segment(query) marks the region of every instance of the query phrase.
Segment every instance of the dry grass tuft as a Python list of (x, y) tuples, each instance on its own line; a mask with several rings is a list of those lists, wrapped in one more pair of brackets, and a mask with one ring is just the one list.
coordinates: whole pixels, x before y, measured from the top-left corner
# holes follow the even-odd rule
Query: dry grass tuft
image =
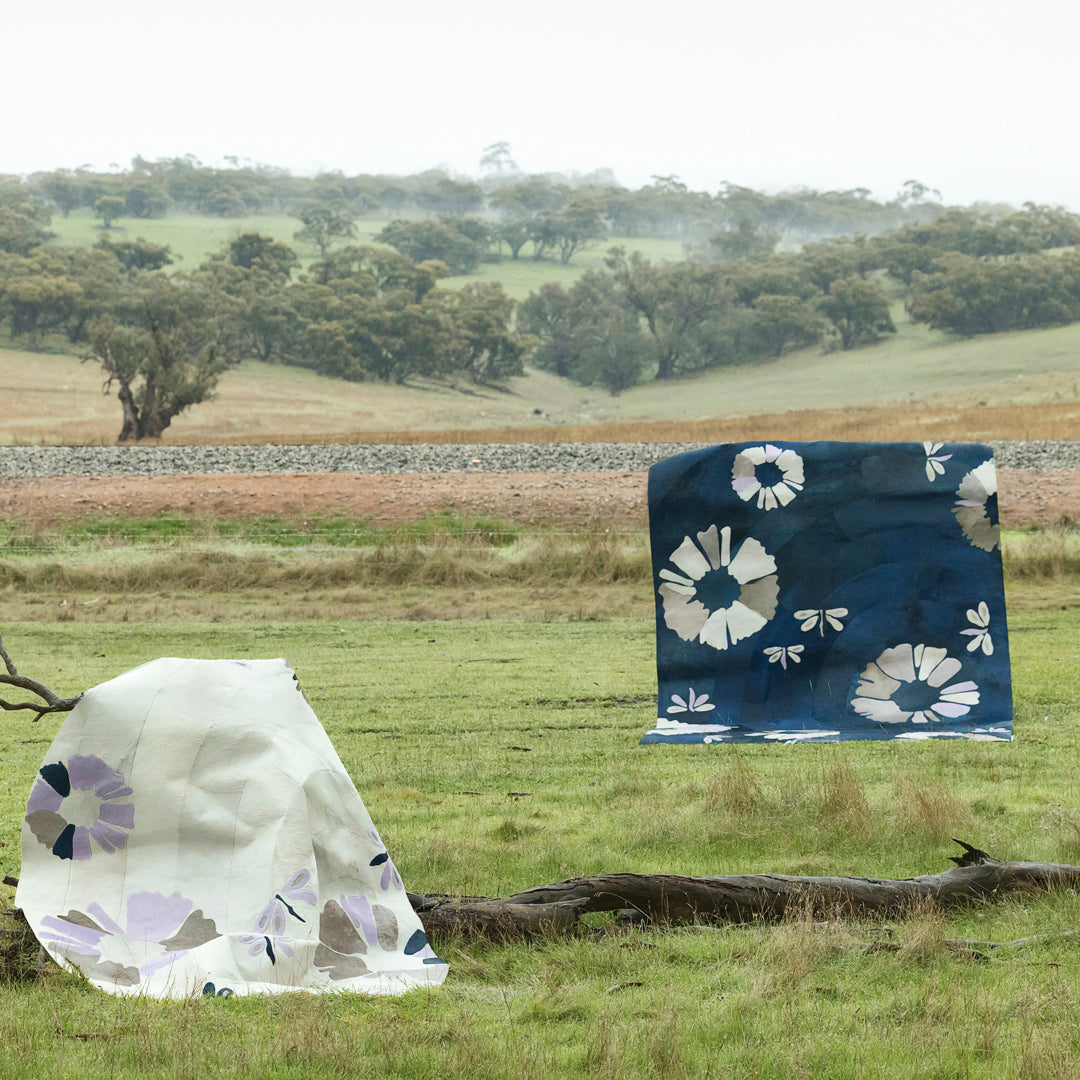
[(909, 914), (902, 924), (899, 936), (900, 949), (898, 955), (905, 960), (923, 963), (949, 956), (950, 952), (946, 939), (945, 920), (939, 908), (931, 901), (921, 901), (913, 904)]
[(723, 812), (733, 820), (741, 820), (760, 812), (764, 808), (766, 801), (763, 790), (757, 778), (747, 765), (735, 746), (731, 765), (711, 779), (706, 787), (704, 800), (706, 809), (710, 812)]
[(959, 834), (972, 823), (971, 811), (962, 801), (950, 792), (940, 780), (930, 779), (917, 779), (909, 775), (901, 775), (896, 782), (896, 796), (899, 802), (899, 818), (904, 827), (934, 839), (945, 839)]
[(864, 784), (850, 761), (838, 752), (822, 770), (820, 793), (821, 814), (824, 821), (851, 831), (860, 836), (868, 836), (873, 827), (873, 819)]

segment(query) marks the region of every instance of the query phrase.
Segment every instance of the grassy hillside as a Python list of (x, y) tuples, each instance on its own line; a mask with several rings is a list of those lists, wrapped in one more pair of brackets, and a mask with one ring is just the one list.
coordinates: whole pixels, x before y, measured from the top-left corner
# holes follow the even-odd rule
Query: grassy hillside
[[(224, 376), (216, 400), (196, 406), (175, 421), (164, 441), (239, 441), (366, 440), (376, 433), (396, 432), (402, 438), (422, 438), (424, 433), (487, 432), (485, 437), (539, 440), (605, 438), (657, 440), (755, 437), (765, 431), (777, 437), (902, 438), (1072, 438), (1080, 435), (1080, 324), (962, 341), (911, 323), (897, 310), (898, 335), (874, 347), (824, 355), (818, 347), (790, 354), (780, 360), (711, 371), (692, 378), (640, 385), (616, 397), (535, 370), (499, 391), (462, 382), (403, 387), (374, 383), (343, 383), (293, 368), (246, 363)], [(0, 443), (111, 443), (120, 429), (120, 409), (114, 396), (103, 397), (99, 368), (71, 357), (0, 350)], [(714, 422), (743, 417), (727, 435)], [(497, 436), (497, 429), (523, 429)]]
[[(258, 232), (287, 243), (295, 249), (305, 267), (318, 255), (312, 246), (294, 241), (294, 234), (301, 224), (289, 215), (265, 215), (223, 219), (219, 217), (184, 215), (145, 220), (122, 218), (106, 233), (99, 220), (87, 210), (73, 212), (67, 219), (56, 215), (50, 227), (57, 235), (56, 244), (93, 245), (103, 233), (114, 240), (130, 240), (141, 237), (154, 243), (168, 245), (179, 259), (173, 269), (196, 269), (208, 254), (219, 252), (225, 244), (246, 232)], [(538, 262), (531, 257), (531, 244), (526, 244), (518, 260), (506, 259), (499, 263), (485, 263), (473, 274), (448, 278), (443, 284), (458, 288), (471, 282), (500, 281), (511, 296), (522, 299), (549, 280), (569, 285), (586, 269), (602, 267), (606, 249), (616, 244), (638, 251), (654, 261), (677, 260), (684, 257), (683, 245), (676, 241), (616, 238), (593, 246), (578, 254), (569, 266), (562, 266), (557, 259)], [(376, 234), (387, 224), (388, 216), (357, 220), (357, 243), (372, 244)]]

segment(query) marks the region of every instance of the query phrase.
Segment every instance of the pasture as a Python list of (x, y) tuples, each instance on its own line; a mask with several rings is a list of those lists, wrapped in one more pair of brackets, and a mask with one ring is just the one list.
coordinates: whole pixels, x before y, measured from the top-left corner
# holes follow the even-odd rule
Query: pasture
[[(305, 268), (319, 255), (312, 245), (293, 240), (302, 223), (285, 214), (230, 218), (177, 214), (158, 219), (121, 218), (106, 232), (90, 210), (77, 210), (66, 219), (56, 214), (49, 228), (57, 237), (52, 243), (92, 246), (102, 234), (115, 241), (141, 238), (170, 247), (178, 261), (169, 270), (193, 270), (235, 238), (249, 231), (268, 235), (293, 247)], [(507, 257), (497, 263), (482, 263), (475, 273), (443, 279), (443, 286), (457, 287), (474, 282), (499, 281), (509, 295), (521, 300), (550, 280), (569, 287), (585, 270), (602, 268), (606, 248), (617, 243), (654, 261), (676, 261), (685, 257), (682, 242), (644, 238), (616, 238), (591, 244), (576, 255), (569, 266), (563, 266), (558, 259), (533, 260), (531, 242), (525, 245), (518, 260)], [(375, 236), (396, 215), (387, 214), (356, 219), (357, 237), (351, 243), (376, 245)]]
[[(909, 322), (898, 304), (894, 316), (900, 333), (876, 346), (826, 355), (818, 347), (790, 353), (779, 360), (717, 369), (692, 377), (640, 385), (615, 396), (534, 369), (498, 390), (461, 381), (418, 381), (415, 386), (341, 382), (300, 369), (248, 361), (224, 374), (215, 399), (189, 408), (166, 431), (163, 442), (474, 441), (641, 441), (732, 440), (768, 436), (789, 439), (1072, 439), (1080, 432), (1080, 324), (962, 341)], [(99, 367), (68, 356), (0, 349), (0, 443), (114, 443), (121, 422), (116, 397), (103, 395)]]
[[(477, 528), (420, 523), (403, 533), (325, 528), (312, 542), (204, 521), (182, 536), (162, 522), (132, 523), (125, 542), (89, 525), (59, 527), (0, 559), (4, 640), (23, 670), (70, 694), (157, 656), (286, 656), (351, 773), (410, 890), (489, 895), (594, 872), (858, 874), (893, 878), (943, 870), (956, 835), (1000, 857), (1080, 862), (1080, 742), (1073, 676), (1080, 647), (1075, 546), (1067, 535), (1009, 535), (1006, 549), (1017, 732), (1014, 743), (856, 743), (816, 746), (637, 746), (656, 714), (651, 589), (644, 538), (589, 535), (545, 544), (544, 531), (484, 524), (490, 542), (481, 550)], [(1076, 939), (1052, 936), (1080, 926), (1080, 898), (1067, 894), (1033, 896), (946, 913), (922, 909), (901, 920), (627, 930), (598, 915), (579, 936), (499, 946), (456, 939), (437, 943), (452, 969), (442, 989), (395, 999), (287, 996), (279, 999), (117, 1000), (57, 971), (36, 982), (0, 982), (0, 1077), (525, 1077), (1072, 1077), (1080, 1064)], [(0, 725), (0, 871), (18, 875), (19, 831), (27, 790), (59, 721), (12, 715)], [(950, 950), (950, 938), (1002, 941), (1051, 934), (1030, 947), (995, 950), (982, 960)], [(461, 619), (478, 594), (491, 599), (489, 611)], [(448, 616), (432, 622), (419, 604)], [(346, 600), (328, 607), (335, 587)]]

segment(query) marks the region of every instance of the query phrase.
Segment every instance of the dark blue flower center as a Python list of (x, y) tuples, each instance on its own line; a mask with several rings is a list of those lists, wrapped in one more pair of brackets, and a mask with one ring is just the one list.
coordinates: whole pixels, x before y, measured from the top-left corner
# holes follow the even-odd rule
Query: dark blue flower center
[(696, 583), (696, 597), (706, 608), (710, 612), (729, 607), (739, 596), (741, 587), (737, 580), (729, 574), (724, 567), (719, 570), (709, 572)]
[(899, 689), (892, 694), (892, 699), (902, 711), (914, 712), (930, 710), (931, 706), (940, 700), (939, 691), (925, 682), (917, 680), (909, 683), (902, 683)]
[(772, 487), (779, 483), (783, 480), (784, 475), (780, 467), (773, 463), (766, 462), (760, 465), (756, 466), (755, 475), (758, 482), (764, 487)]

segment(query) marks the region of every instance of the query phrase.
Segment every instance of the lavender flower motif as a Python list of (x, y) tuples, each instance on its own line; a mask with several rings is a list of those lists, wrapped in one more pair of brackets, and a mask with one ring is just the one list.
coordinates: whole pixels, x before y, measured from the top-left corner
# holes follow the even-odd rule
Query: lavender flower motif
[(307, 921), (291, 905), (303, 903), (313, 906), (317, 904), (317, 894), (305, 887), (312, 876), (309, 870), (303, 869), (293, 875), (282, 889), (265, 907), (256, 921), (256, 933), (240, 935), (239, 940), (249, 946), (248, 953), (253, 957), (265, 954), (272, 964), (276, 964), (276, 950), (291, 957), (294, 938), (287, 935), (288, 916), (302, 923)]
[(122, 927), (96, 903), (88, 905), (86, 912), (72, 910), (62, 916), (47, 916), (42, 921), (42, 937), (60, 957), (71, 963), (89, 978), (112, 982), (121, 987), (137, 986), (148, 974), (172, 964), (187, 952), (220, 936), (213, 921), (204, 917), (201, 910), (193, 910), (193, 902), (175, 891), (168, 897), (161, 893), (145, 891), (129, 895), (126, 906), (126, 923)]
[(967, 651), (974, 652), (980, 648), (985, 656), (993, 655), (994, 647), (989, 628), (990, 618), (989, 608), (985, 601), (979, 602), (978, 609), (968, 609), (966, 613), (968, 621), (972, 623), (973, 627), (960, 631), (961, 635), (968, 636), (972, 639), (967, 646)]
[(782, 669), (786, 670), (788, 659), (797, 664), (801, 662), (801, 654), (805, 648), (802, 644), (783, 647), (767, 647), (762, 651), (768, 658), (770, 664), (779, 662)]
[(696, 695), (694, 689), (690, 686), (688, 694), (688, 699), (684, 699), (679, 695), (673, 693), (672, 698), (673, 703), (665, 710), (669, 713), (696, 712), (707, 712), (715, 709), (715, 705), (709, 702), (709, 694)]
[(373, 857), (369, 863), (370, 867), (382, 867), (380, 886), (383, 891), (387, 891), (391, 887), (401, 891), (404, 887), (401, 878), (392, 862), (376, 829), (371, 825), (368, 830), (369, 836), (376, 845), (384, 849)]
[(924, 441), (923, 444), (926, 456), (925, 468), (928, 481), (933, 482), (936, 476), (944, 475), (945, 469), (942, 463), (952, 458), (952, 454), (939, 455), (939, 451), (943, 448), (944, 443), (938, 442)]
[(116, 801), (133, 793), (121, 774), (94, 755), (72, 755), (66, 764), (59, 762), (42, 766), (27, 803), (26, 823), (37, 840), (59, 858), (80, 861), (89, 860), (93, 853), (90, 841), (94, 841), (100, 850), (110, 854), (125, 846), (128, 838), (125, 831), (134, 828), (134, 807), (132, 803)]
[[(396, 916), (388, 907), (372, 903), (364, 896), (350, 896), (328, 901), (324, 906), (320, 918), (319, 944), (313, 957), (315, 966), (335, 981), (367, 975), (371, 970), (362, 958), (373, 948), (393, 953), (398, 947), (400, 932)], [(425, 964), (443, 964), (430, 947), (424, 931), (417, 928), (403, 946), (403, 954), (420, 960)]]

